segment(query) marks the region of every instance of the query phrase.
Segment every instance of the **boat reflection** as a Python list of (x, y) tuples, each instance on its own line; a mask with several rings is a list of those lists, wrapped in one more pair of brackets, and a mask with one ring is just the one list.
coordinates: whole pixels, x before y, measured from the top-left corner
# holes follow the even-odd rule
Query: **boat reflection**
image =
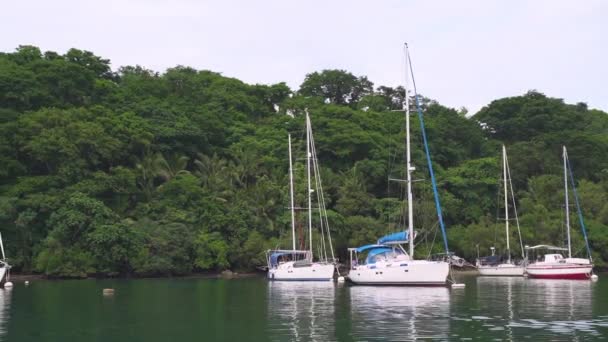
[(526, 283), (524, 297), (530, 297), (531, 301), (527, 300), (528, 303), (542, 311), (542, 316), (548, 319), (573, 320), (576, 319), (592, 319), (593, 287), (595, 284), (589, 281), (529, 279)]
[(477, 282), (477, 302), (479, 306), (479, 315), (472, 315), (471, 320), (479, 322), (479, 330), (494, 331), (504, 331), (503, 340), (518, 340), (531, 334), (545, 337), (561, 335), (571, 340), (576, 340), (582, 337), (599, 336), (599, 330), (605, 323), (593, 319), (592, 307), (593, 301), (593, 283), (588, 281), (528, 279), (511, 277), (501, 278), (490, 278), (478, 277)]
[(269, 340), (278, 341), (326, 341), (335, 340), (335, 327), (334, 306), (336, 287), (333, 282), (285, 282), (277, 281), (268, 283), (268, 322)]
[(442, 287), (378, 287), (354, 286), (349, 288), (351, 303), (352, 335), (355, 340), (409, 340), (448, 339), (450, 326), (450, 304), (449, 289)]
[(0, 289), (0, 341), (4, 340), (5, 336), (7, 332), (8, 323), (10, 312), (10, 305), (12, 293), (12, 290), (8, 289)]

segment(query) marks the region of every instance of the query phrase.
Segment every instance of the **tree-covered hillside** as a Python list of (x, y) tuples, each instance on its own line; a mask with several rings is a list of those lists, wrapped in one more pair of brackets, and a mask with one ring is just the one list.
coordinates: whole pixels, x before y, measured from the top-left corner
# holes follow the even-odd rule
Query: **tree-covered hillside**
[[(117, 275), (162, 275), (231, 269), (249, 270), (264, 263), (264, 250), (286, 244), (289, 237), (287, 133), (291, 133), (294, 141), (297, 205), (304, 206), (304, 110), (310, 112), (328, 205), (329, 219), (337, 252), (344, 257), (346, 247), (375, 241), (377, 237), (402, 225), (402, 183), (389, 183), (387, 178), (403, 176), (404, 135), (402, 111), (403, 89), (374, 85), (369, 79), (340, 70), (325, 70), (309, 74), (299, 89), (291, 89), (284, 84), (252, 85), (209, 71), (177, 66), (161, 74), (135, 65), (112, 70), (108, 60), (74, 48), (63, 55), (23, 45), (11, 53), (0, 53), (0, 228), (10, 260), (18, 270), (56, 276)], [(597, 264), (608, 261), (608, 113), (588, 109), (584, 102), (572, 105), (533, 90), (521, 96), (496, 100), (472, 116), (425, 99), (423, 107), (432, 156), (436, 168), (451, 248), (462, 257), (475, 258), (477, 245), (484, 254), (492, 244), (504, 251), (500, 206), (500, 145), (507, 144), (525, 244), (564, 243), (561, 145), (567, 144)], [(433, 246), (437, 223), (429, 181), (415, 183), (415, 212), (420, 257), (442, 249), (438, 239)], [(416, 116), (412, 116), (416, 177), (428, 179)], [(581, 234), (574, 234), (576, 251), (584, 253)], [(575, 219), (572, 230), (580, 229)]]

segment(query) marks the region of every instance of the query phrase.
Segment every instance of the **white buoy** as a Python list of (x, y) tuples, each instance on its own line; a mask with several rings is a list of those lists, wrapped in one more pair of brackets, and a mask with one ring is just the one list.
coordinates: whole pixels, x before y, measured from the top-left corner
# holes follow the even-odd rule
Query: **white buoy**
[(9, 281), (5, 283), (4, 286), (6, 288), (11, 288), (13, 287), (13, 283)]
[(594, 281), (598, 281), (599, 277), (595, 274), (592, 274), (594, 275), (591, 275), (591, 280)]
[(451, 283), (451, 288), (456, 289), (463, 289), (467, 286), (463, 283), (453, 283), (452, 285)]
[(341, 276), (340, 275), (337, 279), (338, 283), (344, 283), (345, 281), (345, 277)]
[(104, 288), (102, 292), (104, 296), (110, 296), (114, 295), (114, 289), (110, 288)]
[(29, 281), (26, 280), (24, 283), (27, 287), (29, 285)]

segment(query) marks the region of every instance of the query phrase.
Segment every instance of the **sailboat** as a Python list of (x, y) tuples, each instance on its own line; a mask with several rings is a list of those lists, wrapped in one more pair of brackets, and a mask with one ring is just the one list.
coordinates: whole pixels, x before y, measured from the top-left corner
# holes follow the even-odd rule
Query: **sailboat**
[(516, 224), (519, 236), (522, 253), (522, 260), (524, 257), (523, 243), (521, 243), (521, 235), (519, 227), (519, 223), (515, 206), (514, 194), (510, 180), (510, 173), (506, 150), (506, 148), (503, 144), (502, 149), (503, 171), (504, 199), (505, 219), (506, 246), (507, 258), (506, 262), (500, 262), (500, 258), (494, 254), (495, 248), (491, 246), (492, 255), (487, 257), (477, 259), (476, 266), (480, 275), (485, 276), (524, 276), (524, 266), (515, 264), (511, 259), (510, 244), (509, 221), (509, 208), (508, 184), (511, 184), (511, 192), (513, 203)]
[[(451, 265), (447, 261), (414, 260), (414, 241), (415, 237), (413, 215), (412, 174), (415, 169), (411, 163), (410, 140), (410, 111), (408, 89), (408, 80), (411, 73), (417, 108), (433, 190), (438, 217), (444, 240), (446, 252), (449, 255), (439, 199), (424, 127), (424, 123), (413, 76), (409, 51), (406, 43), (405, 48), (406, 70), (405, 95), (404, 107), (406, 127), (406, 175), (408, 218), (408, 230), (393, 233), (378, 239), (376, 243), (362, 246), (357, 248), (349, 248), (351, 265), (347, 279), (356, 284), (385, 285), (446, 285)], [(359, 256), (362, 252), (367, 254), (363, 261), (359, 264)], [(408, 253), (402, 245), (407, 243), (409, 247)]]
[(4, 287), (5, 286), (9, 287), (12, 286), (12, 282), (11, 284), (9, 277), (10, 271), (11, 266), (9, 265), (5, 256), (5, 255), (3, 243), (1, 232), (0, 235), (0, 250), (2, 254), (2, 260), (0, 260), (0, 286)]
[[(292, 250), (267, 250), (268, 279), (273, 280), (304, 281), (332, 281), (334, 276), (335, 260), (325, 208), (325, 202), (317, 159), (309, 114), (306, 112), (307, 174), (308, 226), (308, 234), (309, 250), (296, 250), (295, 216), (293, 170), (291, 143), (291, 136), (288, 134), (290, 194), (290, 201), (292, 236)], [(315, 262), (313, 250), (312, 197), (313, 192), (317, 195), (320, 229), (319, 248), (319, 255)], [(314, 175), (315, 189), (312, 188), (312, 179)], [(329, 248), (331, 259), (327, 256), (327, 248)]]
[[(567, 149), (563, 145), (564, 188), (565, 192), (565, 218), (567, 237), (567, 248), (558, 247), (546, 245), (541, 245), (530, 247), (526, 246), (527, 254), (531, 251), (542, 250), (548, 250), (550, 253), (543, 255), (541, 260), (529, 264), (526, 268), (527, 275), (531, 278), (558, 279), (591, 279), (596, 276), (592, 274), (593, 267), (591, 255), (584, 222), (576, 189), (567, 153)], [(579, 221), (586, 245), (588, 258), (572, 258), (571, 238), (570, 229), (570, 218), (568, 188), (568, 178), (572, 187), (577, 209)], [(560, 252), (567, 252), (568, 256), (566, 259)]]

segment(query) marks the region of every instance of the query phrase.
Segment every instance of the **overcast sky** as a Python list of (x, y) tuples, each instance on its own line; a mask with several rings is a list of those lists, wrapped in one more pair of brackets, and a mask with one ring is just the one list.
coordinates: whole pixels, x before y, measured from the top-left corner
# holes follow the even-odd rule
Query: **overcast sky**
[(570, 102), (586, 102), (591, 107), (608, 111), (608, 1), (567, 1), (557, 0), (535, 1), (439, 1), (271, 0), (267, 1), (121, 0), (59, 0), (19, 1), (5, 0), (0, 7), (0, 51), (11, 52), (19, 45), (29, 44), (62, 53), (73, 47), (91, 51), (112, 61), (113, 68), (137, 64), (159, 71), (180, 64), (214, 71), (252, 83), (277, 83), (283, 81), (296, 90), (308, 72), (329, 68), (345, 69), (357, 75), (366, 75), (377, 85), (395, 86), (403, 82), (403, 42), (409, 42), (419, 92), (444, 104), (456, 108), (463, 106), (475, 111), (497, 98), (522, 94), (531, 88)]

